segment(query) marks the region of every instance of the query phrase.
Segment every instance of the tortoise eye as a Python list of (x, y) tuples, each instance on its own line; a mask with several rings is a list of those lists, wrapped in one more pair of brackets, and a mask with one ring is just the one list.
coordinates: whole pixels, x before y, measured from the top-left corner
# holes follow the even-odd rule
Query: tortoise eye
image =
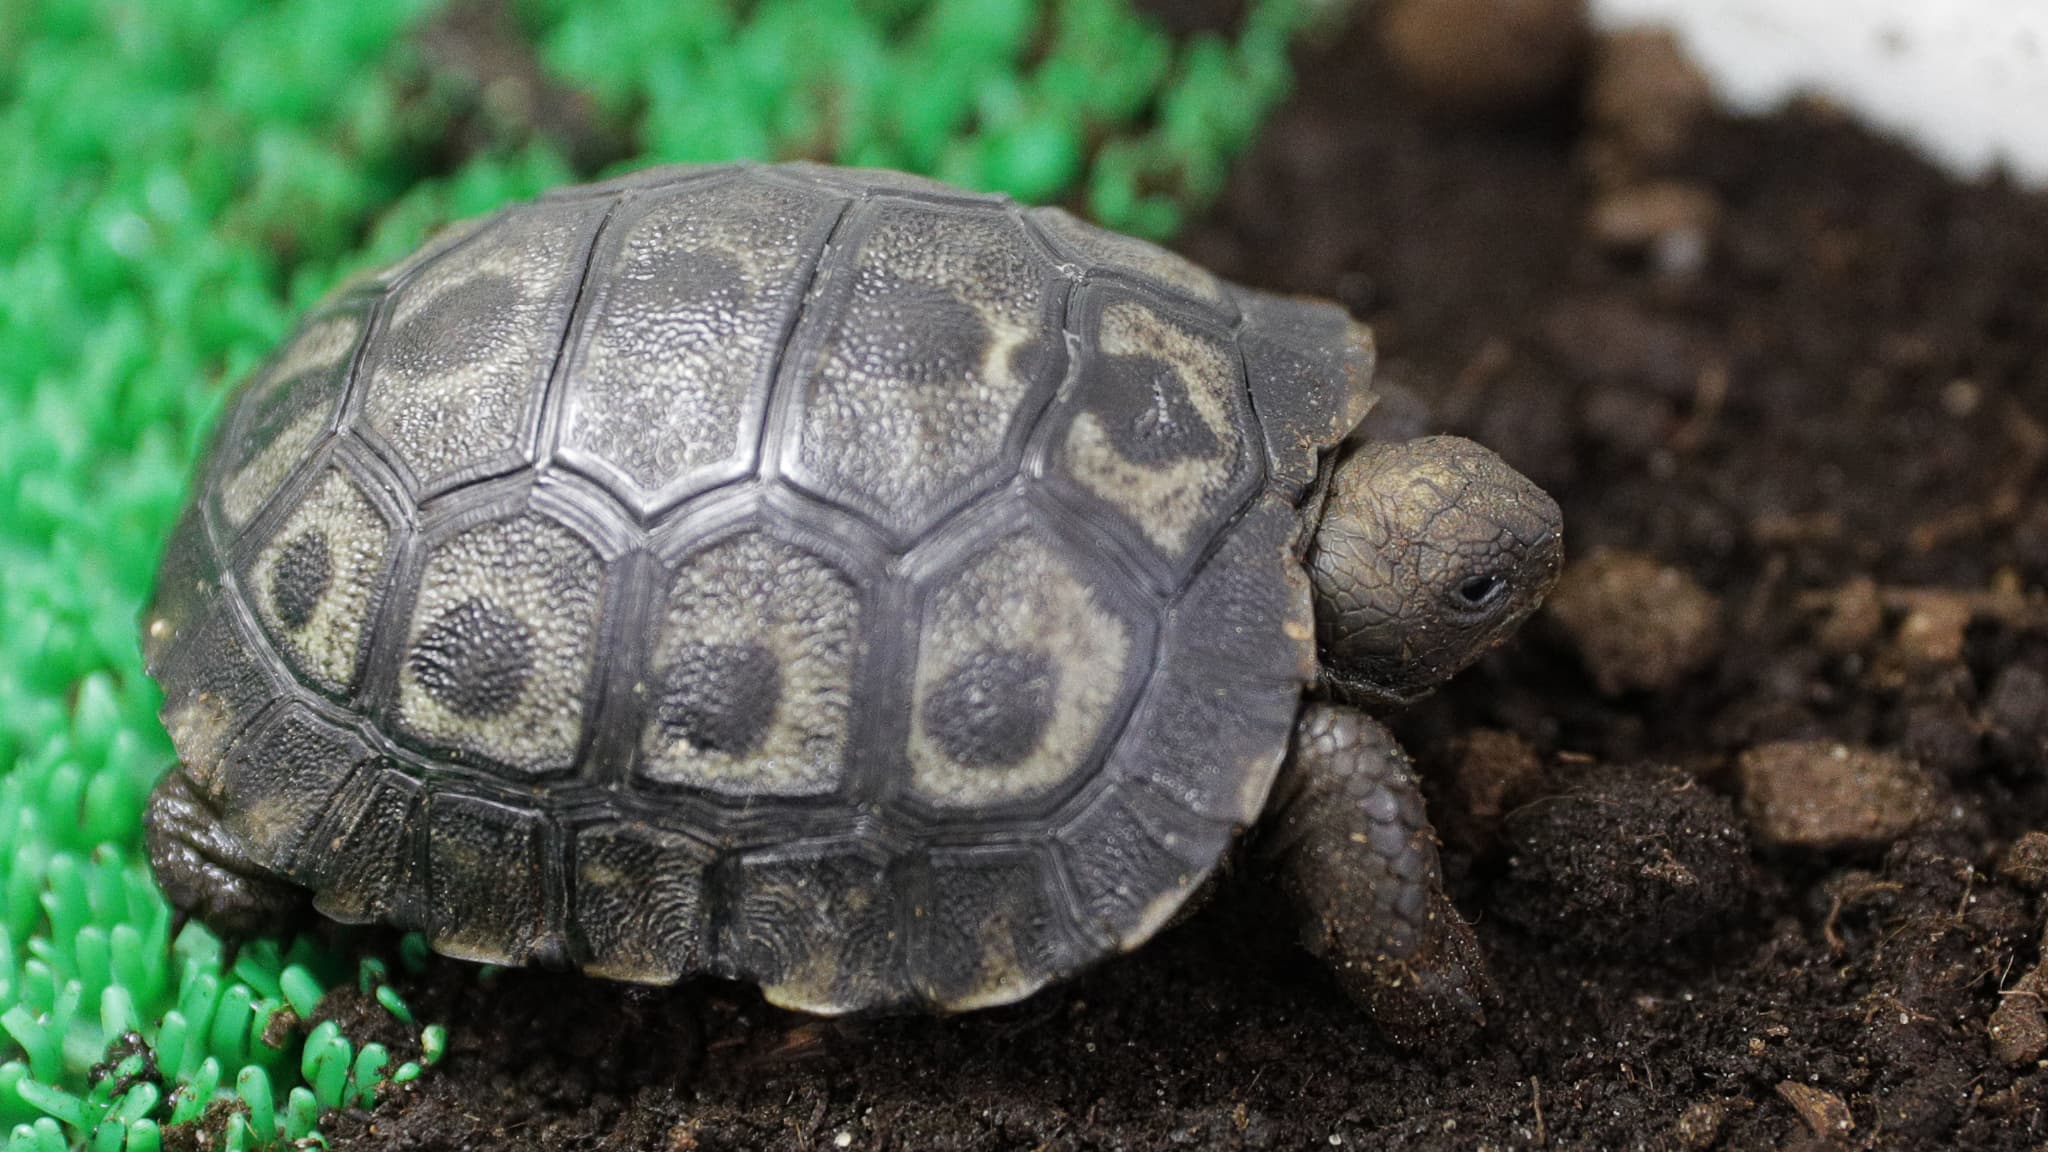
[(1459, 584), (1455, 590), (1455, 595), (1461, 606), (1475, 610), (1487, 608), (1499, 601), (1508, 589), (1508, 582), (1497, 575), (1487, 574), (1468, 578)]

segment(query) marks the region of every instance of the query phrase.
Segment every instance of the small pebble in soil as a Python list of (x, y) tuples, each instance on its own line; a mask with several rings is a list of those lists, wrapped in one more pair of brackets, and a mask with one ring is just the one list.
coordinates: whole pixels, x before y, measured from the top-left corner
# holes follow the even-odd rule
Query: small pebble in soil
[(1994, 1057), (2008, 1066), (2017, 1067), (2032, 1065), (2048, 1052), (2048, 983), (2042, 969), (2037, 968), (2000, 992), (2000, 999), (1989, 1020), (1986, 1029)]
[(1549, 615), (1558, 624), (1604, 694), (1612, 696), (1631, 691), (1666, 691), (1708, 664), (1720, 651), (1722, 640), (1722, 604), (1683, 571), (1641, 553), (1601, 550), (1568, 567), (1549, 601)]
[(1744, 750), (1736, 765), (1744, 812), (1761, 842), (1775, 846), (1825, 849), (1886, 844), (1907, 832), (1933, 812), (1933, 788), (1923, 769), (1913, 761), (1883, 751), (1824, 741), (1781, 741)]
[(1632, 29), (1601, 36), (1592, 50), (1591, 69), (1586, 91), (1586, 110), (1590, 132), (1585, 154), (1596, 180), (1607, 186), (1623, 185), (1665, 173), (1686, 150), (1696, 127), (1711, 105), (1711, 89), (1703, 72), (1687, 58), (1670, 32), (1659, 29)]
[(1998, 865), (1998, 875), (2024, 888), (2037, 892), (2048, 891), (2048, 832), (2029, 831), (2017, 839), (2008, 849)]
[(1747, 840), (1727, 798), (1703, 788), (1692, 775), (1673, 767), (1648, 764), (1632, 766), (1589, 765), (1572, 773), (1563, 792), (1520, 805), (1504, 819), (1504, 833), (1510, 852), (1507, 873), (1496, 892), (1495, 910), (1503, 919), (1584, 953), (1664, 954), (1671, 943), (1723, 927), (1740, 915), (1755, 883)]
[(1704, 1152), (1718, 1144), (1729, 1110), (1728, 1102), (1718, 1097), (1699, 1100), (1688, 1106), (1677, 1122), (1673, 1135), (1679, 1146), (1692, 1152)]
[(1776, 1093), (1793, 1108), (1816, 1136), (1832, 1138), (1855, 1129), (1852, 1111), (1837, 1094), (1808, 1084), (1787, 1080), (1777, 1086)]
[(1586, 44), (1587, 22), (1584, 0), (1397, 0), (1382, 7), (1381, 41), (1396, 72), (1413, 92), (1440, 110), (1494, 115), (1514, 112), (1542, 104), (1560, 92), (1573, 75)]

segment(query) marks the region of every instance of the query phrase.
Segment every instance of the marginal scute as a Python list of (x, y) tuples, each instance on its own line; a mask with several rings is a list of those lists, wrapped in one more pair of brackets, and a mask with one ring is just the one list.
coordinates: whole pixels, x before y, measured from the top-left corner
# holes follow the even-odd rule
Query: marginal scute
[(828, 849), (810, 853), (771, 853), (742, 857), (734, 867), (728, 916), (721, 929), (717, 946), (721, 966), (758, 982), (769, 1002), (795, 1010), (834, 1014), (857, 1008), (902, 1004), (911, 997), (904, 964), (905, 945), (895, 889), (885, 863), (854, 849)]
[(560, 524), (529, 512), (470, 527), (435, 545), (428, 553), (408, 627), (398, 676), (396, 718), (401, 728), (419, 741), (507, 766), (520, 774), (540, 774), (570, 767), (585, 723), (586, 693), (594, 669), (604, 566), (591, 546)]
[(641, 737), (641, 776), (656, 783), (688, 786), (739, 797), (811, 796), (837, 789), (851, 754), (851, 704), (861, 647), (860, 595), (848, 576), (823, 557), (755, 531), (719, 542), (683, 561), (665, 602), (649, 668), (652, 707)]
[(975, 549), (975, 560), (938, 582), (929, 597), (917, 657), (910, 742), (911, 790), (919, 800), (943, 809), (968, 810), (1041, 797), (1060, 788), (1097, 763), (1101, 741), (1120, 715), (1120, 700), (1139, 652), (1139, 627), (1119, 614), (1114, 599), (1091, 583), (1091, 571), (1067, 558), (1059, 541), (1027, 529)]
[(427, 865), (426, 929), (432, 946), (442, 954), (480, 962), (514, 965), (525, 963), (544, 934), (545, 879), (542, 858), (546, 835), (536, 814), (447, 789), (431, 793), (426, 805)]
[(324, 473), (274, 533), (250, 566), (248, 593), (273, 645), (300, 674), (328, 692), (341, 693), (354, 689), (366, 636), (386, 586), (388, 562), (394, 539), (393, 527), (343, 470), (336, 468)]
[(346, 923), (390, 922), (416, 914), (421, 895), (414, 854), (425, 793), (418, 783), (384, 762), (373, 762), (349, 776), (330, 803), (329, 810), (313, 835), (317, 838), (302, 849), (291, 875), (294, 880), (315, 890), (315, 908), (329, 918)]
[(803, 370), (802, 420), (791, 474), (818, 494), (871, 516), (905, 539), (993, 482), (1018, 446), (1013, 444), (1052, 387), (1063, 350), (1048, 315), (1058, 280), (1014, 221), (1001, 212), (944, 210), (885, 200), (867, 210), (854, 234), (859, 247), (851, 265), (836, 272), (850, 284), (831, 307), (806, 310), (825, 328), (814, 337), (800, 326), (797, 346), (818, 338), (819, 352)]
[(1141, 782), (1125, 782), (1101, 794), (1060, 831), (1085, 923), (1126, 952), (1145, 942), (1170, 920), (1216, 864), (1231, 842), (1229, 826), (1199, 820)]
[[(221, 609), (222, 586), (216, 555), (207, 535), (204, 515), (197, 501), (186, 509), (173, 529), (165, 547), (148, 608), (142, 622), (142, 648), (146, 672), (160, 681), (168, 681), (171, 661), (208, 618)], [(167, 683), (167, 692), (176, 687)]]
[(217, 505), (226, 524), (236, 530), (246, 526), (329, 429), (347, 384), (356, 349), (367, 321), (367, 302), (357, 300), (308, 321), (237, 398), (215, 449), (220, 474)]
[(709, 847), (684, 836), (638, 823), (626, 822), (583, 828), (576, 835), (572, 918), (583, 955), (582, 967), (594, 975), (639, 983), (666, 984), (709, 968), (705, 872), (715, 855)]
[(289, 869), (307, 849), (318, 853), (319, 845), (306, 842), (329, 811), (335, 794), (357, 766), (370, 759), (370, 753), (359, 737), (325, 720), (303, 705), (291, 704), (270, 713), (263, 722), (238, 739), (226, 758), (222, 779), (228, 826), (256, 859), (281, 870)]
[(1259, 471), (1242, 441), (1250, 420), (1240, 366), (1234, 346), (1225, 338), (1182, 321), (1141, 299), (1104, 292), (1090, 294), (1088, 314), (1094, 340), (1083, 356), (1081, 379), (1058, 451), (1056, 471), (1117, 512), (1167, 556), (1182, 564), (1192, 559), (1220, 523), (1234, 513)]
[(1121, 779), (1147, 781), (1190, 811), (1221, 823), (1250, 824), (1259, 812), (1286, 750), (1302, 695), (1315, 676), (1313, 615), (1307, 578), (1295, 556), (1301, 525), (1294, 508), (1268, 494), (1246, 512), (1172, 610), (1161, 636), (1157, 669), (1125, 737), (1112, 758), (1112, 772)]
[(1030, 847), (1008, 846), (933, 852), (930, 869), (930, 897), (923, 916), (917, 919), (910, 966), (920, 994), (927, 1003), (952, 1012), (1013, 1003), (1084, 961), (1086, 946), (1056, 904), (1061, 888), (1043, 851)]
[(586, 309), (563, 389), (561, 446), (616, 472), (639, 507), (651, 508), (663, 494), (680, 494), (737, 474), (750, 464), (770, 376), (824, 236), (841, 210), (842, 200), (757, 181), (720, 181), (649, 192), (625, 204), (610, 223), (593, 264)]
[(272, 704), (281, 691), (262, 660), (234, 623), (230, 607), (221, 604), (167, 655), (161, 671), (166, 693), (159, 713), (186, 772), (216, 802), (223, 798), (221, 774), (229, 744)]
[(1370, 386), (1375, 356), (1371, 331), (1336, 305), (1321, 301), (1238, 290), (1244, 321), (1240, 336), (1253, 398), (1263, 432), (1271, 477), (1289, 500), (1297, 499), (1317, 477), (1322, 456), (1352, 431), (1377, 399)]
[(362, 415), (423, 490), (439, 491), (472, 477), (510, 469), (523, 461), (545, 382), (553, 368), (582, 271), (586, 242), (604, 212), (602, 204), (539, 204), (503, 216), (424, 267), (394, 290), (388, 321), (365, 361)]

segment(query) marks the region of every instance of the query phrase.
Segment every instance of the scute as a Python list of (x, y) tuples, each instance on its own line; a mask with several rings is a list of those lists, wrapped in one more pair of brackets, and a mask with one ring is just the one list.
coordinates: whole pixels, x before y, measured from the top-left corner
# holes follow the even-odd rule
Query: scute
[(1201, 821), (1139, 781), (1103, 793), (1059, 833), (1066, 853), (1080, 903), (1080, 922), (1124, 951), (1138, 946), (1164, 926), (1216, 864), (1235, 833), (1231, 824)]
[(420, 927), (419, 906), (423, 901), (416, 867), (418, 836), (425, 794), (420, 783), (381, 760), (366, 766), (346, 778), (313, 836), (317, 838), (303, 850), (289, 876), (315, 892), (315, 906), (322, 914), (345, 923), (391, 922), (407, 927)]
[(307, 853), (319, 854), (324, 847), (312, 837), (349, 777), (373, 758), (368, 748), (357, 735), (328, 721), (305, 705), (294, 703), (273, 711), (234, 745), (226, 757), (222, 783), (224, 794), (233, 798), (230, 827), (258, 859), (289, 873)]
[(1137, 280), (1169, 288), (1206, 303), (1227, 308), (1229, 303), (1223, 286), (1213, 274), (1173, 252), (1134, 238), (1097, 228), (1056, 207), (1031, 209), (1028, 214), (1031, 220), (1048, 234), (1054, 245), (1083, 267), (1109, 269)]
[(861, 210), (849, 227), (847, 263), (833, 272), (845, 286), (830, 306), (809, 311), (791, 347), (817, 351), (794, 366), (802, 405), (794, 457), (785, 467), (795, 481), (825, 499), (866, 514), (901, 539), (909, 539), (1013, 467), (1022, 434), (1058, 379), (1063, 351), (1055, 324), (1063, 288), (1022, 228), (1007, 214), (882, 201)]
[(830, 1014), (871, 1007), (901, 1005), (913, 999), (905, 963), (904, 910), (886, 858), (864, 847), (833, 846), (810, 850), (774, 849), (742, 856), (733, 869), (725, 901), (732, 914), (717, 940), (720, 966), (759, 983), (767, 1000), (785, 1008)]
[(300, 675), (331, 693), (346, 693), (357, 685), (360, 659), (375, 612), (382, 602), (394, 537), (392, 526), (346, 471), (336, 466), (323, 473), (257, 554), (247, 576), (248, 595), (271, 641)]
[(755, 531), (719, 542), (684, 561), (665, 599), (648, 679), (652, 703), (641, 737), (640, 775), (655, 784), (692, 786), (735, 797), (812, 796), (837, 790), (853, 751), (851, 710), (861, 646), (860, 596), (851, 579), (825, 558)]
[(363, 367), (362, 420), (387, 446), (394, 460), (425, 492), (440, 492), (469, 479), (507, 471), (525, 462), (544, 387), (559, 354), (563, 331), (582, 276), (589, 239), (605, 213), (604, 205), (545, 203), (509, 211), (401, 281), (391, 294), (386, 321)]
[(770, 378), (825, 236), (843, 208), (844, 200), (788, 187), (744, 180), (692, 183), (627, 200), (608, 227), (591, 271), (589, 301), (563, 382), (562, 455), (615, 477), (634, 504), (644, 510), (742, 473), (751, 465)]
[(940, 809), (971, 812), (1038, 798), (1061, 789), (1099, 762), (1102, 742), (1115, 731), (1133, 671), (1142, 671), (1148, 630), (1099, 584), (1100, 575), (1068, 558), (1064, 543), (1028, 526), (981, 545), (965, 567), (936, 581), (929, 594), (914, 678), (908, 790), (916, 800)]
[(453, 791), (437, 791), (429, 795), (424, 824), (427, 838), (425, 924), (433, 947), (444, 954), (487, 963), (513, 965), (525, 963), (548, 932), (545, 917), (545, 833), (537, 813)]
[(573, 765), (587, 706), (587, 687), (597, 666), (604, 565), (591, 546), (561, 524), (531, 512), (462, 529), (428, 550), (396, 678), (395, 719), (398, 729), (429, 746), (501, 764), (524, 776), (566, 770)]
[(218, 473), (217, 507), (226, 527), (243, 529), (330, 428), (345, 391), (354, 357), (369, 320), (369, 298), (350, 299), (308, 321), (239, 396), (216, 445), (211, 465)]
[(925, 915), (916, 920), (909, 966), (922, 1000), (953, 1012), (1012, 1002), (1080, 964), (1099, 946), (1073, 929), (1058, 903), (1062, 889), (1055, 867), (1042, 847), (1010, 845), (934, 852), (930, 862), (930, 888)]
[(583, 828), (576, 836), (573, 920), (586, 972), (636, 983), (665, 984), (709, 969), (709, 903), (704, 874), (716, 855), (709, 846), (683, 835), (641, 823), (623, 822)]
[(566, 958), (599, 975), (656, 984), (707, 972), (759, 982), (773, 1002), (816, 1012), (1006, 1004), (1152, 934), (1178, 909), (1263, 805), (1315, 664), (1303, 550), (1330, 452), (1369, 406), (1370, 338), (1338, 308), (1243, 291), (1164, 251), (1072, 219), (912, 177), (801, 165), (655, 170), (548, 196), (449, 233), (413, 259), (340, 290), (235, 399), (164, 560), (143, 643), (180, 759), (258, 858), (309, 889), (330, 917), (420, 929), (444, 952), (507, 964)]
[(1197, 560), (1219, 526), (1235, 514), (1262, 479), (1261, 463), (1247, 443), (1255, 432), (1238, 352), (1227, 334), (1189, 321), (1155, 302), (1136, 295), (1107, 290), (1088, 292), (1082, 305), (1084, 347), (1078, 383), (1054, 417), (1053, 472), (1086, 500), (1108, 508), (1129, 530), (1146, 539), (1178, 571)]

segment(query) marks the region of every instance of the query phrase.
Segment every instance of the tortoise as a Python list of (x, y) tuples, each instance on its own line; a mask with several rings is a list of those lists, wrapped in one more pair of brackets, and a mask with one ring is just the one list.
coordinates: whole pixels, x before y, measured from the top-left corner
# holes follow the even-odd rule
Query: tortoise
[(304, 912), (420, 930), (442, 954), (503, 965), (546, 964), (644, 984), (708, 974), (755, 982), (773, 1003), (813, 1013), (969, 1009), (1013, 1002), (1107, 955), (1136, 948), (1176, 916), (1249, 827), (1341, 984), (1398, 1036), (1478, 1017), (1489, 987), (1471, 932), (1442, 894), (1436, 849), (1410, 763), (1372, 710), (1414, 700), (1505, 637), (1540, 603), (1561, 562), (1558, 507), (1491, 452), (1461, 438), (1372, 435), (1372, 336), (1337, 305), (1242, 289), (1161, 248), (1043, 209), (895, 173), (797, 164), (662, 168), (556, 192), (449, 231), (391, 269), (339, 287), (235, 396), (205, 457), (143, 621), (145, 655), (180, 762), (153, 791), (145, 826), (154, 871), (173, 906), (235, 939), (274, 930)]

